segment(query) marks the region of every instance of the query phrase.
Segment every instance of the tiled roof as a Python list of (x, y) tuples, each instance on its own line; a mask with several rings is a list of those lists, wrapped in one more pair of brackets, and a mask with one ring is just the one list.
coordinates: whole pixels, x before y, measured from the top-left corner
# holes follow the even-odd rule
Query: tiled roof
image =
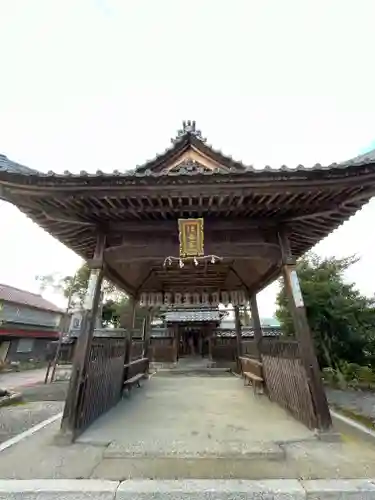
[(165, 313), (165, 322), (201, 322), (216, 321), (220, 321), (222, 314), (217, 310), (208, 310), (196, 309), (198, 310), (176, 311), (172, 311)]
[(0, 172), (4, 171), (12, 173), (25, 174), (23, 175), (41, 174), (41, 172), (32, 169), (26, 166), (17, 163), (8, 159), (5, 155), (1, 154), (0, 155)]
[[(124, 171), (114, 170), (110, 172), (97, 171), (93, 173), (82, 171), (76, 174), (66, 171), (62, 174), (51, 171), (44, 173), (9, 160), (5, 155), (0, 154), (0, 172), (50, 178), (74, 179), (81, 178), (91, 179), (96, 178), (103, 179), (116, 177), (121, 178), (147, 177), (184, 176), (202, 175), (207, 176), (217, 176), (250, 173), (256, 175), (273, 175), (285, 172), (296, 172), (338, 170), (354, 166), (362, 166), (375, 163), (375, 149), (344, 162), (334, 163), (324, 166), (319, 163), (311, 166), (300, 165), (293, 167), (283, 165), (278, 168), (274, 168), (267, 165), (262, 168), (256, 168), (252, 165), (246, 165), (241, 160), (236, 160), (207, 144), (195, 126), (195, 122), (184, 122), (183, 128), (179, 131), (177, 137), (172, 140), (172, 147), (168, 148), (162, 153), (131, 170)], [(183, 161), (170, 170), (160, 168), (167, 159), (174, 156), (188, 146), (193, 146), (216, 158), (218, 162), (226, 166), (226, 168), (209, 169), (195, 161)]]
[(42, 310), (63, 313), (63, 311), (55, 305), (45, 299), (40, 295), (32, 293), (27, 291), (12, 287), (8, 285), (0, 284), (0, 301), (9, 302), (17, 304), (23, 305)]
[[(156, 338), (173, 336), (166, 327), (152, 327), (151, 332), (151, 337)], [(216, 331), (216, 336), (219, 338), (236, 338), (236, 331), (233, 329), (222, 329), (218, 328)], [(265, 327), (267, 328), (262, 328), (263, 337), (279, 337), (282, 333), (280, 328), (269, 328)], [(255, 336), (253, 327), (242, 327), (241, 331), (242, 335), (242, 338), (251, 339)]]
[[(216, 331), (216, 336), (222, 338), (236, 338), (236, 329), (224, 329), (218, 328)], [(277, 337), (281, 335), (281, 329), (276, 327), (263, 327), (262, 332), (264, 337)], [(253, 327), (241, 327), (242, 338), (254, 338), (255, 335)]]
[(360, 166), (361, 165), (371, 163), (375, 163), (375, 149), (374, 149), (362, 154), (357, 156), (347, 161), (340, 163), (341, 166), (346, 167), (344, 166), (356, 165)]

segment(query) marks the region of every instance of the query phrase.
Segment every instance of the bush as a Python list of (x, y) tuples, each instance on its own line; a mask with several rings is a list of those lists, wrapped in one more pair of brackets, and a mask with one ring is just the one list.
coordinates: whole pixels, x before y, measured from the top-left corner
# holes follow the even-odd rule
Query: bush
[(338, 383), (338, 379), (337, 372), (334, 368), (328, 367), (327, 367), (323, 369), (323, 380), (329, 384), (331, 385), (335, 385)]

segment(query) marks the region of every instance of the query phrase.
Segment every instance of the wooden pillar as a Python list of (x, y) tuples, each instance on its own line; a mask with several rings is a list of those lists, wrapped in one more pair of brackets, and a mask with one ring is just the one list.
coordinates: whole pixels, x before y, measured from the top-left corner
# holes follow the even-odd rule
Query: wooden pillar
[(151, 310), (149, 310), (147, 315), (144, 319), (143, 326), (143, 339), (144, 343), (143, 356), (147, 358), (149, 357), (150, 344), (151, 326)]
[(178, 352), (179, 348), (180, 328), (178, 323), (174, 323), (173, 326), (173, 338), (172, 342), (173, 350), (173, 362), (177, 364), (179, 357)]
[(203, 339), (206, 335), (207, 330), (205, 325), (200, 331), (199, 333), (198, 342), (198, 354), (202, 356), (203, 352), (203, 346), (204, 342)]
[(282, 258), (282, 271), (290, 309), (294, 324), (295, 334), (299, 344), (299, 352), (307, 374), (313, 403), (317, 418), (317, 422), (319, 430), (329, 430), (332, 426), (332, 421), (318, 363), (305, 309), (296, 268), (296, 262), (292, 255), (288, 238), (285, 233), (279, 233), (279, 239)]
[(85, 379), (87, 375), (87, 369), (89, 357), (95, 326), (101, 293), (101, 288), (103, 277), (103, 270), (104, 252), (106, 240), (104, 235), (98, 235), (96, 247), (93, 260), (89, 264), (91, 270), (87, 290), (83, 307), (84, 311), (81, 323), (80, 333), (74, 355), (72, 370), (61, 426), (61, 433), (65, 435), (70, 441), (74, 440), (77, 419), (80, 409), (81, 402), (84, 395)]
[(131, 311), (130, 316), (127, 327), (127, 347), (125, 352), (124, 361), (124, 365), (126, 365), (130, 363), (132, 359), (132, 348), (133, 332), (135, 321), (136, 304), (136, 300), (134, 297), (130, 297), (131, 307)]
[(239, 372), (240, 372), (241, 368), (241, 364), (239, 358), (241, 357), (242, 353), (242, 332), (240, 316), (239, 306), (234, 306), (235, 318), (236, 339), (236, 343), (237, 364)]
[(258, 307), (257, 302), (257, 298), (256, 294), (253, 294), (250, 299), (250, 304), (252, 320), (254, 331), (254, 336), (256, 348), (257, 357), (261, 360), (262, 347), (262, 343), (263, 337), (260, 319)]
[(213, 324), (210, 324), (208, 334), (208, 353), (209, 361), (212, 361), (212, 346), (213, 338), (215, 327)]

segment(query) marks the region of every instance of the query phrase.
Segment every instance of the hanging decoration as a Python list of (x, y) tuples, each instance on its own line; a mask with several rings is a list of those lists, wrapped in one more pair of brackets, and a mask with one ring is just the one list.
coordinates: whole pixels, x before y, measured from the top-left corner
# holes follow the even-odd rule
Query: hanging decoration
[(191, 261), (195, 266), (199, 266), (199, 263), (204, 262), (208, 262), (214, 264), (218, 262), (224, 260), (220, 257), (215, 255), (206, 255), (208, 256), (196, 257), (189, 257), (185, 258), (170, 256), (166, 257), (163, 264), (164, 267), (171, 266), (175, 263), (181, 268), (183, 268), (186, 262)]
[(234, 306), (239, 306), (246, 305), (247, 301), (247, 293), (243, 290), (222, 291), (218, 290), (211, 293), (205, 292), (196, 292), (192, 293), (184, 292), (164, 292), (144, 292), (140, 295), (139, 304), (142, 307), (183, 306), (208, 306), (217, 307), (220, 303), (226, 306), (230, 304)]
[(214, 255), (204, 255), (204, 218), (197, 218), (195, 219), (178, 219), (180, 250), (180, 257), (172, 256), (166, 257), (163, 264), (164, 267), (171, 266), (175, 263), (181, 268), (184, 268), (186, 262), (192, 262), (196, 267), (202, 262), (207, 262), (213, 264), (223, 260), (221, 257)]

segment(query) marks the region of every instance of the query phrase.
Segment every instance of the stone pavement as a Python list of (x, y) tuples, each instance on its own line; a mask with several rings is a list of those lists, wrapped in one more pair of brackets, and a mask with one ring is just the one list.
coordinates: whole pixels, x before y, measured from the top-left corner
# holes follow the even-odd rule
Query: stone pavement
[(242, 380), (234, 377), (185, 377), (181, 376), (168, 378), (155, 376), (96, 423), (72, 446), (59, 446), (54, 443), (60, 422), (55, 422), (27, 439), (0, 453), (0, 479), (86, 479), (93, 478), (113, 480), (142, 479), (297, 479), (367, 478), (375, 476), (375, 448), (371, 443), (344, 436), (342, 442), (327, 443), (316, 439), (313, 434), (265, 397), (254, 396), (252, 390), (243, 386)]

